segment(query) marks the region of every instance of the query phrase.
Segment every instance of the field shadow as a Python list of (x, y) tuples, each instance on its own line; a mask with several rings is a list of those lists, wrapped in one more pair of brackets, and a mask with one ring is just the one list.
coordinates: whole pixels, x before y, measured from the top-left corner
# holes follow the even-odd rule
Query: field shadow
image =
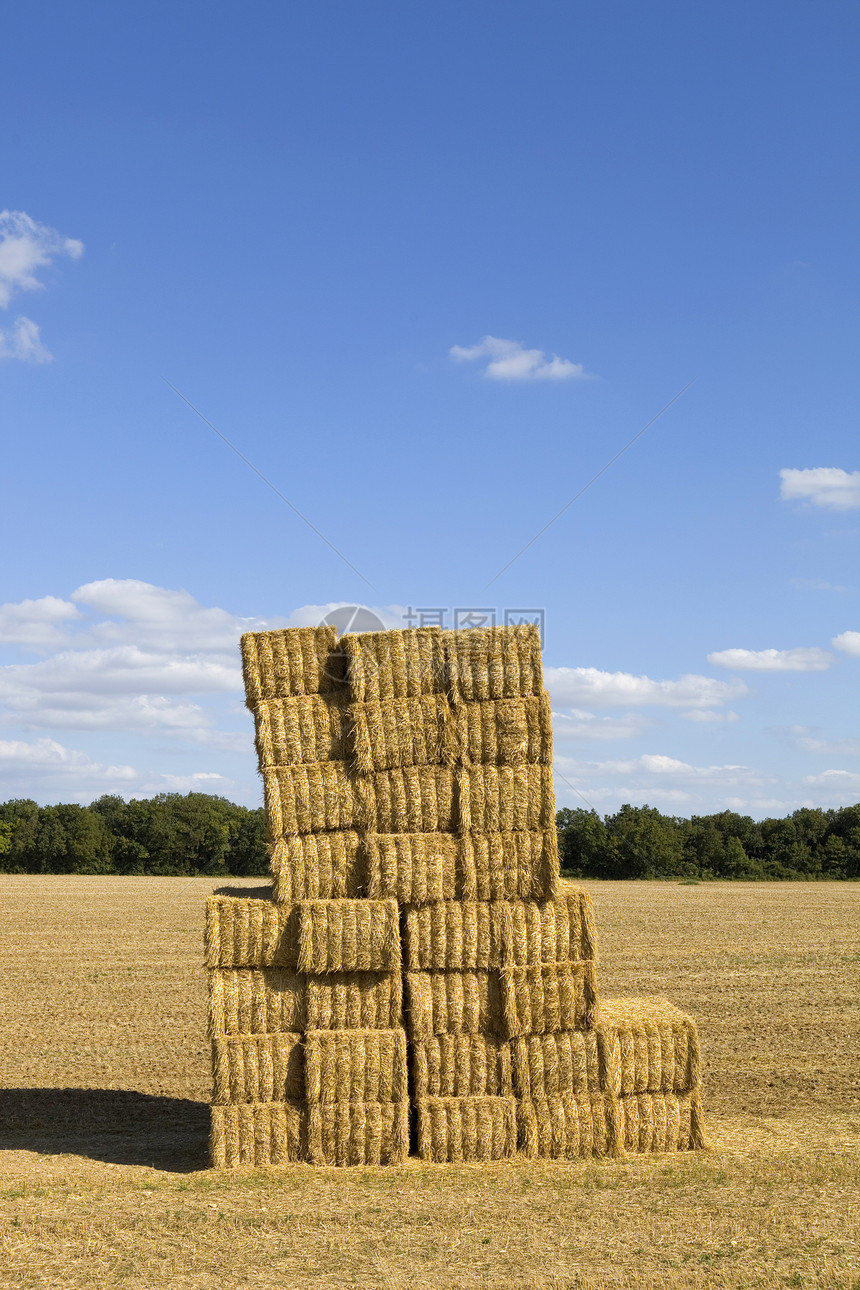
[(190, 1172), (208, 1167), (209, 1108), (206, 1103), (184, 1099), (150, 1095), (129, 1090), (36, 1088), (0, 1089), (0, 1149), (34, 1151), (45, 1154), (74, 1154), (106, 1163), (147, 1166), (171, 1172)]
[(272, 901), (273, 896), (271, 883), (263, 886), (247, 887), (235, 885), (225, 885), (215, 888), (213, 895), (239, 897), (250, 899), (258, 899)]

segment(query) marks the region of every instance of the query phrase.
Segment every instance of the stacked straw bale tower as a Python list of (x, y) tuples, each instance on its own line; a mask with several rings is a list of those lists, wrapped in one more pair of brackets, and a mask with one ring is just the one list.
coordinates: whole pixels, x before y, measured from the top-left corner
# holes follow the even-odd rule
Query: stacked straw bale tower
[(699, 1051), (695, 1023), (661, 998), (598, 1000), (594, 918), (589, 894), (559, 880), (549, 699), (543, 687), (539, 632), (528, 626), (448, 632), (433, 628), (344, 635), (331, 626), (249, 634), (241, 639), (247, 702), (253, 713), (269, 835), (273, 883), (270, 898), (215, 896), (207, 904), (206, 943), (214, 1075), (211, 1149), (214, 1166), (280, 1164), (300, 1160), (321, 1164), (394, 1164), (411, 1153), (433, 1162), (494, 1160), (518, 1154), (558, 1158), (692, 1149), (703, 1145)]

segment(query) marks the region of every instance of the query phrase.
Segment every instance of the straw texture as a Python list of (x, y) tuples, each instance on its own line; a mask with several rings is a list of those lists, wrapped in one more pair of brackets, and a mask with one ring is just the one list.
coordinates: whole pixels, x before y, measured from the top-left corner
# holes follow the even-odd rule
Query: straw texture
[(337, 647), (337, 630), (333, 625), (244, 634), (240, 642), (247, 705), (253, 710), (261, 700), (280, 699), (306, 694), (327, 693), (342, 687), (344, 680), (344, 665)]
[(271, 966), (296, 967), (298, 960), (298, 907), (294, 905), (278, 905), (271, 901), (256, 898), (213, 896), (206, 901), (205, 962), (206, 967), (256, 967)]
[(306, 979), (293, 970), (273, 967), (258, 969), (217, 968), (209, 971), (209, 1032), (212, 1039), (227, 1035), (247, 1035), (280, 1032), (299, 1032), (305, 1028)]
[(457, 732), (449, 704), (445, 694), (431, 694), (412, 698), (389, 699), (353, 704), (349, 711), (349, 747), (356, 768), (362, 772), (432, 764), (453, 764), (458, 754)]
[(621, 1120), (617, 1100), (597, 1094), (590, 1095), (562, 1094), (544, 1099), (525, 1099), (516, 1103), (519, 1150), (527, 1157), (557, 1159), (596, 1156), (616, 1156), (623, 1154)]
[(298, 968), (307, 973), (355, 972), (366, 971), (387, 972), (400, 970), (399, 916), (397, 902), (393, 900), (343, 900), (304, 901), (299, 906)]
[(510, 1041), (512, 1073), (515, 1093), (519, 1099), (540, 1100), (570, 1094), (579, 1096), (606, 1091), (602, 1053), (596, 1032), (579, 1030), (516, 1037)]
[(306, 978), (306, 1029), (393, 1029), (402, 1025), (402, 977), (399, 971), (390, 973), (364, 972), (330, 973)]
[(432, 627), (371, 633), (344, 634), (339, 644), (345, 656), (347, 681), (354, 701), (363, 702), (406, 698), (446, 692), (446, 678), (443, 639), (440, 629)]
[(457, 838), (449, 833), (415, 833), (393, 834), (369, 833), (365, 839), (368, 896), (373, 899), (394, 898), (400, 903), (413, 904), (454, 898), (463, 884), (459, 882), (460, 850)]
[(503, 968), (500, 973), (504, 1024), (507, 1034), (512, 1037), (527, 1034), (540, 1034), (563, 1030), (592, 1028), (596, 1017), (597, 995), (594, 965), (591, 960), (577, 963), (559, 963), (534, 966)]
[(503, 960), (502, 936), (507, 906), (486, 902), (454, 900), (416, 906), (406, 909), (404, 923), (404, 950), (406, 966), (411, 969), (456, 969), (491, 968), (500, 966)]
[(653, 997), (608, 999), (601, 1002), (598, 1035), (601, 1047), (605, 1090), (617, 1096), (649, 1092), (683, 1093), (701, 1086), (701, 1057), (696, 1022), (663, 998)]
[(308, 1158), (313, 1164), (342, 1166), (357, 1165), (388, 1165), (400, 1163), (407, 1157), (409, 1142), (409, 1102), (404, 1100), (397, 1102), (318, 1102), (308, 1104)]
[(323, 695), (313, 695), (277, 700), (261, 700), (255, 708), (255, 743), (260, 768), (300, 764), (347, 758), (346, 689)]
[(407, 1026), (410, 1039), (414, 1040), (438, 1034), (475, 1034), (500, 1032), (502, 1023), (499, 975), (497, 971), (473, 970), (469, 971), (411, 971), (406, 973), (407, 1003)]
[(494, 833), (521, 830), (541, 830), (553, 827), (555, 810), (551, 766), (475, 766), (457, 771), (458, 803), (458, 825), (461, 830), (483, 833)]
[(284, 836), (340, 829), (351, 829), (356, 823), (356, 800), (353, 782), (346, 761), (328, 761), (306, 766), (288, 766), (262, 769), (266, 815), (270, 839), (275, 841)]
[(491, 1096), (508, 1097), (513, 1094), (511, 1056), (507, 1042), (491, 1035), (447, 1034), (416, 1040), (413, 1046), (413, 1078), (416, 1097), (450, 1097)]
[(582, 889), (567, 890), (554, 900), (510, 902), (499, 906), (504, 948), (504, 963), (515, 966), (528, 966), (544, 963), (590, 960), (596, 958), (596, 935), (592, 901), (590, 895)]
[(399, 1028), (388, 1030), (349, 1030), (309, 1031), (306, 1037), (306, 1095), (309, 1103), (358, 1102), (392, 1102), (408, 1100), (408, 1078), (405, 1031)]
[(210, 1156), (214, 1168), (233, 1168), (239, 1166), (281, 1165), (304, 1159), (306, 1152), (307, 1117), (302, 1105), (292, 1102), (218, 1105), (211, 1107)]
[(454, 770), (439, 766), (418, 766), (376, 772), (357, 781), (361, 807), (361, 823), (365, 830), (383, 833), (445, 832), (454, 829)]
[(558, 838), (556, 828), (552, 827), (541, 831), (466, 833), (461, 840), (462, 896), (483, 900), (551, 899), (559, 890)]
[(418, 1129), (417, 1133), (418, 1153), (423, 1160), (435, 1163), (459, 1163), (496, 1160), (512, 1156), (516, 1153), (516, 1109), (514, 1099), (509, 1097), (418, 1097), (416, 1101)]
[(213, 1039), (213, 1104), (252, 1102), (272, 1103), (303, 1100), (305, 1095), (304, 1053), (301, 1036), (298, 1032), (260, 1035), (240, 1035)]
[(544, 691), (539, 694), (517, 699), (502, 699), (486, 702), (457, 703), (454, 707), (458, 743), (464, 763), (506, 765), (535, 764), (552, 765), (552, 721), (549, 695)]
[(706, 1144), (701, 1098), (698, 1089), (684, 1094), (664, 1093), (648, 1093), (628, 1095), (617, 1100), (620, 1118), (620, 1145), (624, 1152), (631, 1154), (655, 1152), (672, 1152), (702, 1149)]
[(273, 899), (279, 903), (287, 903), (307, 899), (355, 898), (362, 894), (366, 883), (362, 850), (358, 833), (352, 830), (335, 831), (289, 836), (274, 842), (271, 853), (271, 866), (273, 877)]
[(444, 633), (445, 654), (450, 692), (457, 701), (483, 701), (539, 695), (543, 687), (540, 633), (536, 625), (479, 628)]

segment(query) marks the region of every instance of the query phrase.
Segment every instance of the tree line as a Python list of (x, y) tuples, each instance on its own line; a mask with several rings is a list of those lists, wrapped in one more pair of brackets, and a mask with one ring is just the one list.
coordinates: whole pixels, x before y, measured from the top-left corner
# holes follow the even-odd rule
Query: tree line
[[(860, 804), (833, 810), (802, 808), (789, 816), (760, 821), (729, 811), (687, 819), (662, 815), (656, 808), (627, 806), (602, 817), (594, 810), (561, 808), (556, 816), (562, 871), (570, 876), (614, 879), (657, 878), (732, 879), (860, 879)], [(72, 804), (41, 806), (27, 798), (0, 803), (0, 873), (253, 876), (269, 874), (264, 809), (246, 808), (207, 793), (172, 794), (127, 801), (116, 795), (103, 795), (87, 806)]]

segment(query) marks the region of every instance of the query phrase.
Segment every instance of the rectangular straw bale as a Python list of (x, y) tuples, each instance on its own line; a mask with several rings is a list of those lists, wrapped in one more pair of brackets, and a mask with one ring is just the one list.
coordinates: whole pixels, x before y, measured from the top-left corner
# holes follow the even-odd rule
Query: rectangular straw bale
[(298, 966), (301, 971), (311, 973), (366, 971), (387, 972), (400, 969), (399, 909), (396, 900), (341, 899), (303, 901), (299, 906)]
[(605, 1090), (617, 1096), (648, 1092), (684, 1093), (701, 1085), (701, 1057), (696, 1022), (661, 996), (637, 998), (615, 998), (601, 1003), (598, 1031), (603, 1057)]
[(465, 971), (411, 971), (406, 973), (407, 997), (408, 1002), (407, 1023), (410, 1039), (415, 1040), (438, 1034), (472, 1034), (500, 1032), (502, 1028), (501, 998), (498, 970), (477, 970)]
[(402, 976), (400, 970), (390, 973), (364, 972), (329, 973), (307, 977), (306, 1026), (307, 1030), (380, 1029), (392, 1029), (402, 1025)]
[(508, 1042), (495, 1036), (476, 1034), (443, 1034), (416, 1040), (413, 1045), (413, 1077), (416, 1097), (512, 1096), (513, 1092), (511, 1056)]
[(462, 875), (463, 895), (468, 898), (486, 900), (549, 899), (559, 891), (558, 832), (554, 826), (541, 831), (524, 830), (513, 832), (467, 833), (462, 836), (460, 869)]
[(262, 969), (218, 968), (209, 971), (209, 1033), (212, 1038), (228, 1035), (243, 1035), (302, 1031), (305, 1027), (306, 977), (290, 969), (271, 967)]
[(596, 934), (593, 907), (590, 895), (585, 890), (566, 886), (561, 894), (552, 900), (510, 902), (504, 907), (507, 915), (503, 925), (505, 963), (520, 966), (557, 962), (590, 960), (596, 958)]
[(413, 904), (455, 898), (464, 884), (458, 881), (461, 848), (455, 834), (434, 832), (393, 834), (369, 833), (364, 839), (367, 873), (367, 895), (372, 899), (393, 898), (402, 903)]
[(254, 1103), (217, 1105), (211, 1106), (210, 1157), (213, 1168), (233, 1168), (239, 1166), (281, 1165), (301, 1160), (306, 1157), (307, 1114), (303, 1105), (297, 1102), (287, 1101), (278, 1103)]
[(458, 750), (457, 733), (447, 696), (443, 694), (431, 694), (409, 698), (380, 700), (353, 704), (349, 710), (349, 753), (359, 771), (369, 773), (373, 771), (420, 765), (452, 765), (457, 760)]
[(262, 768), (268, 834), (273, 841), (285, 836), (341, 829), (351, 829), (356, 823), (356, 799), (353, 780), (345, 761), (328, 761), (310, 765)]
[(355, 898), (363, 894), (366, 883), (363, 850), (358, 832), (351, 830), (336, 831), (294, 835), (278, 839), (271, 848), (271, 868), (273, 876), (273, 898), (279, 904), (307, 899)]
[(543, 688), (540, 632), (537, 625), (527, 624), (518, 626), (478, 628), (445, 632), (444, 640), (449, 687), (455, 701), (483, 701), (539, 695)]
[(702, 1149), (706, 1144), (701, 1098), (698, 1089), (685, 1093), (645, 1093), (628, 1095), (617, 1099), (620, 1118), (620, 1141), (624, 1152), (631, 1154), (655, 1152), (672, 1152)]
[(317, 694), (286, 699), (260, 701), (255, 708), (255, 744), (260, 768), (321, 762), (332, 760), (343, 760), (347, 758), (346, 689), (323, 695)]
[(500, 970), (503, 1017), (506, 1033), (511, 1037), (527, 1034), (541, 1034), (564, 1030), (591, 1029), (595, 1023), (597, 999), (595, 971), (593, 960), (506, 968)]
[(407, 698), (446, 692), (446, 675), (442, 633), (438, 627), (346, 634), (340, 639), (340, 647), (345, 655), (347, 680), (354, 701), (363, 702)]
[(308, 1106), (308, 1157), (312, 1164), (345, 1166), (364, 1165), (390, 1165), (400, 1163), (407, 1157), (409, 1146), (409, 1104), (407, 1100), (392, 1102), (313, 1102)]
[(306, 694), (329, 693), (344, 685), (344, 667), (342, 658), (337, 649), (337, 630), (334, 625), (245, 634), (240, 639), (247, 706), (253, 710), (261, 700), (280, 699)]
[(415, 766), (376, 772), (357, 780), (362, 824), (367, 831), (385, 833), (451, 832), (454, 827), (454, 770), (440, 766)]
[(474, 766), (457, 771), (458, 828), (479, 833), (551, 829), (555, 822), (555, 802), (551, 766)]
[(522, 1099), (542, 1100), (560, 1095), (573, 1094), (578, 1096), (606, 1091), (603, 1079), (602, 1053), (596, 1032), (592, 1030), (575, 1030), (519, 1036), (510, 1041), (512, 1071), (515, 1094)]
[(620, 1119), (617, 1100), (598, 1094), (589, 1095), (566, 1093), (538, 1099), (527, 1098), (516, 1103), (519, 1150), (529, 1158), (569, 1159), (592, 1156), (613, 1157), (622, 1154)]
[(302, 1101), (305, 1096), (304, 1052), (301, 1033), (286, 1033), (223, 1036), (213, 1039), (213, 1104), (249, 1102), (277, 1103), (287, 1101)]
[(508, 907), (505, 903), (453, 900), (430, 903), (406, 908), (404, 923), (404, 953), (406, 966), (411, 969), (466, 969), (499, 967), (503, 960), (502, 936), (506, 929)]
[(408, 1101), (408, 1082), (406, 1036), (402, 1027), (384, 1030), (313, 1030), (306, 1034), (306, 1096), (309, 1103), (357, 1102), (355, 1103)]
[(531, 764), (552, 765), (552, 723), (550, 699), (546, 690), (527, 697), (455, 704), (453, 708), (461, 757), (466, 764), (485, 764), (508, 765)]
[(298, 960), (298, 907), (257, 898), (213, 896), (206, 900), (204, 960), (206, 967), (260, 967), (269, 966), (296, 967)]
[(485, 1162), (510, 1157), (517, 1153), (516, 1106), (513, 1097), (420, 1097), (416, 1099), (418, 1129), (417, 1136), (418, 1154), (421, 1159), (435, 1163)]

